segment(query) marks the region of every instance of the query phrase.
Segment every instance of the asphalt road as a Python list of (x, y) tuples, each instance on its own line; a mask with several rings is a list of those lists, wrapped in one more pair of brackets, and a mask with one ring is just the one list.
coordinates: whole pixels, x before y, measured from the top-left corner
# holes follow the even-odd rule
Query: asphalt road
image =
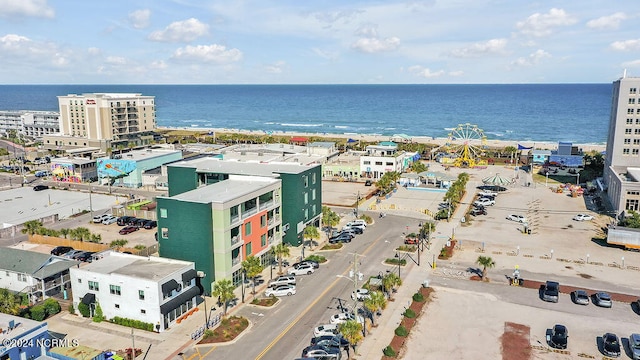
[(300, 357), (302, 349), (309, 345), (314, 327), (329, 322), (331, 315), (337, 313), (339, 304), (337, 299), (343, 299), (346, 306), (352, 306), (354, 302), (349, 298), (355, 286), (352, 280), (339, 277), (337, 275), (349, 276), (356, 252), (358, 256), (358, 271), (364, 274), (363, 281), (358, 283), (358, 287), (371, 276), (389, 271), (397, 271), (397, 267), (381, 264), (384, 260), (395, 255), (394, 249), (403, 242), (402, 234), (407, 227), (418, 229), (418, 221), (389, 215), (383, 219), (377, 219), (377, 223), (368, 227), (364, 234), (358, 236), (340, 250), (336, 251), (322, 252), (329, 261), (321, 266), (314, 274), (297, 277), (297, 294), (290, 297), (283, 297), (279, 303), (271, 309), (252, 306), (246, 306), (239, 310), (237, 315), (246, 317), (252, 322), (252, 328), (235, 344), (216, 347), (200, 347), (200, 353), (207, 359), (262, 359), (266, 360), (289, 359)]

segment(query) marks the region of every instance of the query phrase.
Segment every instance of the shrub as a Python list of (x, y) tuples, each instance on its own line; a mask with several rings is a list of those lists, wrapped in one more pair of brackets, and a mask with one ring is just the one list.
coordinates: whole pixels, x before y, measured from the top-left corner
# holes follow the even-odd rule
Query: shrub
[(69, 313), (73, 314), (75, 313), (75, 309), (72, 303), (70, 305), (69, 303), (68, 309), (67, 309)]
[(61, 311), (61, 307), (57, 300), (56, 300), (52, 298), (49, 298), (44, 301), (43, 305), (45, 309), (47, 316), (55, 315)]
[(41, 321), (45, 319), (47, 314), (46, 311), (45, 307), (42, 305), (36, 305), (30, 308), (30, 315), (32, 319), (37, 321)]
[[(415, 318), (416, 316), (416, 312), (409, 308), (405, 310), (404, 315), (405, 317), (410, 318)], [(415, 298), (415, 295), (414, 296)]]
[(367, 224), (369, 224), (373, 223), (373, 221), (371, 217), (368, 215), (364, 214), (360, 216), (360, 219), (364, 220)]
[(388, 357), (396, 357), (397, 354), (396, 353), (394, 349), (389, 345), (383, 349), (383, 354)]
[(103, 312), (99, 303), (97, 303), (96, 306), (94, 314), (93, 321), (99, 323), (105, 320)]
[(309, 260), (314, 261), (318, 263), (323, 263), (327, 261), (325, 257), (321, 255), (318, 255), (314, 254), (307, 257), (306, 256), (306, 260)]
[(153, 332), (154, 330), (154, 325), (151, 323), (147, 323), (142, 321), (131, 319), (119, 317), (115, 316), (111, 321), (113, 323), (120, 325), (134, 328)]
[(408, 333), (407, 329), (402, 325), (400, 325), (395, 329), (395, 333), (397, 336), (406, 337)]
[(83, 317), (89, 317), (90, 315), (90, 310), (88, 305), (81, 302), (78, 305), (78, 310)]
[(417, 302), (423, 302), (424, 300), (424, 296), (419, 292), (418, 292), (413, 295), (413, 300)]

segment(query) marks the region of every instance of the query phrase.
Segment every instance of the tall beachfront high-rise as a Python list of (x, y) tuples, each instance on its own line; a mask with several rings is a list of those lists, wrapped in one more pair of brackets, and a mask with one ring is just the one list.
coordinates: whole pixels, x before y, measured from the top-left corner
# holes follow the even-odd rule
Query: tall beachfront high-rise
[(60, 135), (45, 138), (44, 143), (45, 147), (50, 149), (74, 147), (99, 147), (103, 152), (108, 148), (126, 147), (132, 144), (135, 146), (149, 143), (153, 138), (153, 132), (156, 128), (155, 97), (134, 93), (91, 93), (81, 95), (71, 94), (64, 96), (58, 96), (60, 115)]
[(614, 209), (618, 215), (625, 211), (640, 211), (640, 77), (628, 77), (626, 75), (613, 83), (612, 103), (605, 158), (604, 181), (607, 188), (607, 195)]

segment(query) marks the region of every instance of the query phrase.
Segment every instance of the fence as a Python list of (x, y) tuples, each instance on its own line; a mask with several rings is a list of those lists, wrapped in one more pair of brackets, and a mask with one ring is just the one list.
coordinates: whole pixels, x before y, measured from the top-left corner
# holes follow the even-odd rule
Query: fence
[[(0, 229), (0, 238), (6, 238), (15, 236), (21, 234), (21, 231), (24, 227), (23, 223), (21, 224), (14, 225), (4, 228)], [(58, 222), (58, 214), (55, 214), (48, 216), (37, 219), (39, 221), (44, 225), (52, 224)]]
[[(86, 242), (62, 238), (35, 234), (29, 236), (29, 240), (31, 243), (52, 245), (53, 246), (70, 246), (77, 250), (87, 251), (98, 252), (110, 249), (109, 245), (105, 244)], [(132, 253), (138, 253), (139, 251), (135, 249), (127, 248), (120, 248), (120, 251), (128, 251)]]

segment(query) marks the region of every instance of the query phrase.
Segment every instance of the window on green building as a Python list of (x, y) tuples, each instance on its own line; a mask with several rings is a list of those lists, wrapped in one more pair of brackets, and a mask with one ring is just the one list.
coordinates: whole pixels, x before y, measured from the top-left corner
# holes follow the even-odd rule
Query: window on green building
[(304, 195), (304, 204), (308, 204), (308, 193), (305, 192)]
[(308, 209), (305, 209), (304, 212), (304, 216), (305, 220), (308, 220), (309, 216), (309, 212)]
[(249, 221), (247, 224), (246, 222), (244, 229), (245, 229), (244, 234), (246, 236), (247, 236), (251, 235), (252, 231), (251, 227), (251, 223)]
[(304, 187), (308, 187), (308, 176), (303, 176)]
[(167, 218), (167, 209), (165, 208), (161, 208), (160, 211), (160, 217), (163, 218)]
[(316, 189), (314, 189), (316, 188), (312, 189), (312, 200), (316, 200)]
[(163, 239), (168, 239), (169, 235), (168, 236), (169, 231), (168, 228), (162, 228), (161, 231), (161, 235)]
[(251, 243), (247, 243), (245, 247), (245, 257), (247, 257), (251, 255), (252, 253), (252, 245)]
[(264, 235), (261, 235), (261, 245), (262, 247), (266, 246), (266, 241), (267, 239), (266, 234), (262, 234)]
[(312, 176), (312, 184), (316, 184), (316, 173), (313, 173)]

